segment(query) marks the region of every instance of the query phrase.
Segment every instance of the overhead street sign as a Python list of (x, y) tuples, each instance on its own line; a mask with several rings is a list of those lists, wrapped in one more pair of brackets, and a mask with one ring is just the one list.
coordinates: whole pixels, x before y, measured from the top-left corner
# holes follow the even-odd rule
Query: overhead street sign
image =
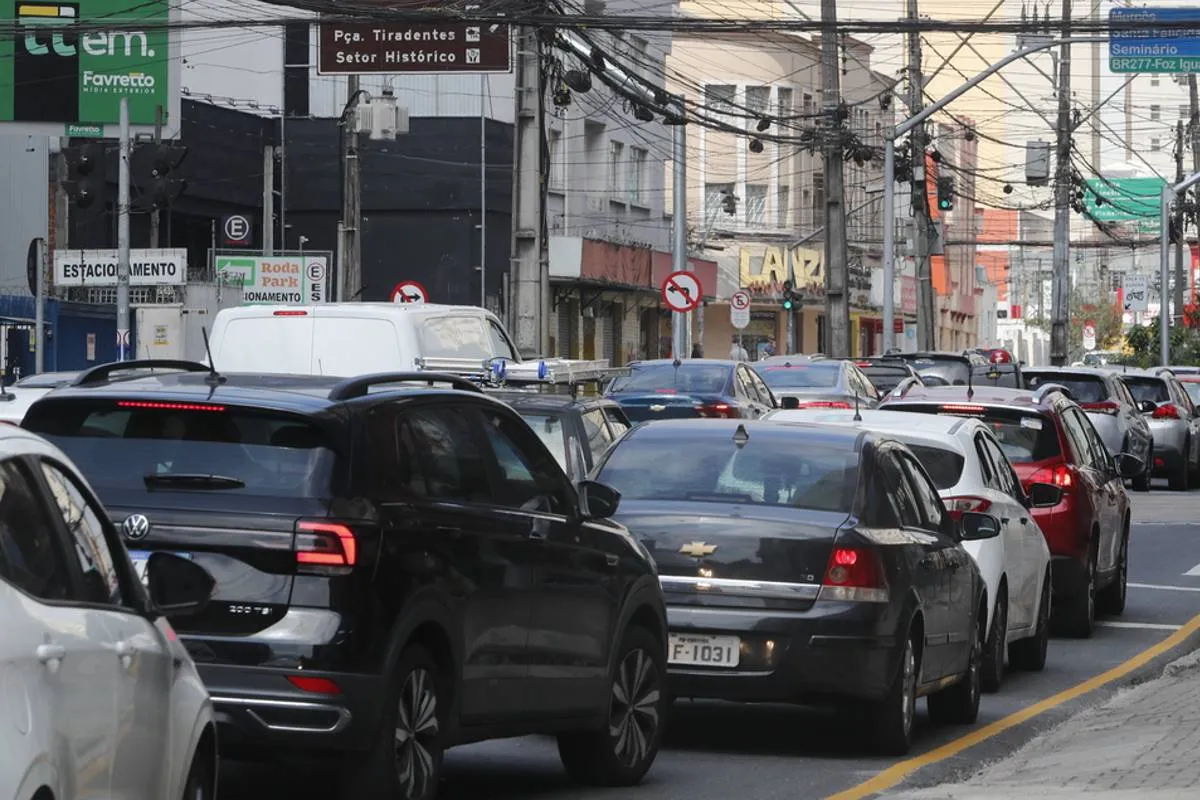
[(319, 28), (318, 75), (454, 73), (506, 73), (511, 71), (511, 32), (508, 24), (464, 22), (425, 23), (378, 22), (321, 22)]
[(1200, 27), (1188, 28), (1200, 24), (1200, 7), (1145, 8), (1137, 7), (1120, 7), (1109, 10), (1110, 27), (1123, 24), (1145, 26), (1111, 31), (1109, 49), (1111, 71), (1117, 73), (1183, 73), (1200, 71)]
[(1137, 275), (1131, 274), (1126, 274), (1123, 279), (1123, 289), (1124, 311), (1136, 313), (1146, 313), (1149, 308), (1150, 283), (1148, 275), (1141, 274)]
[(674, 312), (685, 313), (695, 309), (702, 303), (702, 290), (699, 278), (696, 274), (688, 271), (678, 271), (670, 274), (665, 278), (661, 287), (661, 292), (664, 303)]
[(1085, 180), (1084, 206), (1088, 214), (1097, 221), (1108, 222), (1153, 221), (1156, 225), (1160, 217), (1161, 194), (1166, 180), (1157, 177), (1149, 178), (1090, 178)]

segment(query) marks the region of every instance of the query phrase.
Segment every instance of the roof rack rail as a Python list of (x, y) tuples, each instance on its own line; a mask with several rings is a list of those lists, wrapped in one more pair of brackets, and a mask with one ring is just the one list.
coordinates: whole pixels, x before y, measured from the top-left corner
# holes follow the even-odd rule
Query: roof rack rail
[(372, 386), (386, 385), (400, 383), (423, 383), (431, 387), (436, 383), (447, 383), (457, 390), (482, 393), (482, 389), (475, 383), (461, 376), (437, 372), (399, 372), (395, 373), (376, 373), (349, 378), (338, 383), (330, 391), (327, 399), (339, 401), (353, 399), (367, 395)]
[(1054, 392), (1063, 393), (1068, 399), (1075, 400), (1074, 396), (1070, 389), (1061, 384), (1053, 383), (1048, 383), (1036, 388), (1033, 392), (1033, 400), (1038, 403), (1048, 394)]
[(141, 370), (153, 371), (158, 370), (167, 370), (187, 372), (210, 372), (210, 366), (195, 361), (172, 359), (142, 359), (136, 360), (111, 362), (94, 367), (80, 373), (70, 385), (75, 386), (85, 386), (94, 385), (105, 382), (113, 373)]
[(600, 383), (629, 373), (629, 367), (611, 367), (607, 360), (540, 359), (532, 362), (513, 362), (502, 357), (484, 360), (441, 358), (421, 358), (416, 361), (419, 369), (458, 375), (487, 388), (513, 387), (518, 388), (568, 386), (574, 396), (580, 384)]

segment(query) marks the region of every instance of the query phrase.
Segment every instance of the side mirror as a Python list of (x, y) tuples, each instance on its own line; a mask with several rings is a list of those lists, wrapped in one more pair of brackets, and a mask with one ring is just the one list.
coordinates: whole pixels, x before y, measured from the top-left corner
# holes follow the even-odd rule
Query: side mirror
[(1118, 475), (1124, 479), (1133, 479), (1143, 474), (1145, 467), (1145, 462), (1136, 456), (1126, 453), (1121, 453), (1116, 455), (1115, 459)]
[(619, 505), (621, 495), (618, 491), (607, 485), (593, 480), (583, 480), (578, 483), (578, 492), (580, 509), (585, 519), (604, 519), (609, 518), (615, 514)]
[(983, 540), (998, 537), (1001, 529), (999, 520), (992, 515), (974, 512), (964, 512), (960, 522), (960, 537), (961, 541)]
[(155, 610), (168, 617), (194, 615), (203, 610), (211, 598), (216, 582), (208, 571), (191, 560), (166, 552), (154, 552), (149, 557), (146, 565), (147, 587)]
[(1140, 412), (1146, 414), (1152, 414), (1157, 408), (1157, 404), (1148, 400), (1138, 401), (1137, 406)]
[(779, 404), (782, 409), (791, 410), (797, 410), (800, 406), (799, 398), (792, 396), (785, 396), (781, 399)]
[(1061, 487), (1046, 483), (1034, 483), (1029, 487), (1028, 496), (1031, 508), (1048, 508), (1056, 506), (1062, 501), (1063, 491)]

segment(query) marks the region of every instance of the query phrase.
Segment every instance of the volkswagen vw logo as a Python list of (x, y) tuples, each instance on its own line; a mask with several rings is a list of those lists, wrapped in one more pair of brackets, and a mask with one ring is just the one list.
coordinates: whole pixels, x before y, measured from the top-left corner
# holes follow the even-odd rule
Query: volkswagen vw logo
[(149, 533), (150, 529), (150, 524), (148, 518), (141, 514), (134, 514), (127, 517), (123, 523), (123, 531), (125, 536), (128, 540), (135, 541), (144, 539)]

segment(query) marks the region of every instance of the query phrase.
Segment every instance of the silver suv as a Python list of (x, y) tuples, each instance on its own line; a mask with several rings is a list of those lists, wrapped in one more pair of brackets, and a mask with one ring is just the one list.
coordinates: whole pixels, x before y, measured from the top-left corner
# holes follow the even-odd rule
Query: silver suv
[(1148, 419), (1142, 412), (1137, 401), (1116, 373), (1106, 370), (1081, 367), (1041, 369), (1025, 367), (1022, 371), (1025, 387), (1032, 390), (1050, 384), (1062, 385), (1071, 393), (1072, 397), (1086, 413), (1110, 454), (1128, 453), (1137, 456), (1146, 466), (1144, 473), (1132, 481), (1133, 488), (1140, 491), (1149, 491), (1153, 471), (1154, 441)]
[(1131, 370), (1118, 374), (1147, 417), (1153, 438), (1153, 468), (1155, 476), (1166, 476), (1172, 490), (1186, 491), (1200, 471), (1200, 413), (1179, 381), (1169, 369), (1161, 368), (1155, 370)]

